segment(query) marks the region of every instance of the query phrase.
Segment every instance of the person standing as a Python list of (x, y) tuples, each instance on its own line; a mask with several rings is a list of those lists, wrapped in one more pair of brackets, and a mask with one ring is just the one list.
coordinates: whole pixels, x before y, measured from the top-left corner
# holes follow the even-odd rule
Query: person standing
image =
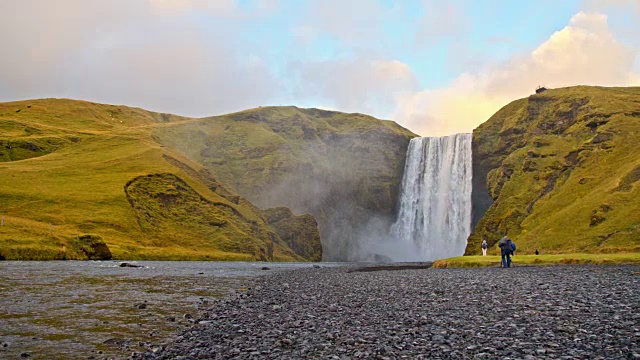
[(486, 240), (487, 239), (483, 240), (481, 247), (482, 247), (482, 252), (483, 256), (486, 256), (487, 254), (487, 250), (488, 246)]
[(499, 241), (498, 245), (501, 250), (501, 267), (506, 268), (510, 268), (511, 266), (511, 255), (513, 250), (512, 249), (512, 242), (510, 238), (509, 239), (506, 235)]

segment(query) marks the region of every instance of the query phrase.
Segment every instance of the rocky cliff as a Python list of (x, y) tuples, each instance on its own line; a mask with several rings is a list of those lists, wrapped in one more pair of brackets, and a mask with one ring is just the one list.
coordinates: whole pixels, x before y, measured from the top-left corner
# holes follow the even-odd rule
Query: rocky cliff
[(182, 125), (154, 129), (154, 139), (169, 147), (177, 149), (185, 156), (202, 164), (233, 190), (261, 208), (285, 206), (297, 213), (311, 213), (318, 222), (325, 260), (359, 260), (373, 256), (367, 250), (367, 244), (384, 235), (393, 220), (408, 142), (416, 135), (393, 122), (380, 120), (361, 114), (350, 114), (314, 109), (301, 109), (294, 107), (264, 107), (222, 116), (208, 118)]
[(515, 240), (521, 253), (532, 253), (537, 249), (543, 253), (639, 251), (640, 246), (640, 149), (637, 145), (640, 141), (640, 88), (605, 88), (580, 86), (550, 90), (515, 101), (504, 107), (473, 132), (473, 220), (475, 228), (469, 238), (466, 254), (478, 254), (483, 238), (492, 246), (506, 233)]

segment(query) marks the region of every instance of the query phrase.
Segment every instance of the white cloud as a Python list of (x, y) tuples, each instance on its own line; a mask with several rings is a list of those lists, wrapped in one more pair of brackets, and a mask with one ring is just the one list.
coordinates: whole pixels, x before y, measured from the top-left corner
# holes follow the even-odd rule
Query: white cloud
[(194, 12), (215, 16), (244, 18), (263, 15), (273, 11), (279, 6), (279, 0), (256, 0), (248, 5), (243, 6), (236, 0), (145, 0), (150, 9), (156, 14), (163, 15), (179, 15), (183, 13)]
[(567, 26), (554, 34), (546, 41), (528, 55), (517, 56), (504, 63), (487, 66), (478, 72), (462, 74), (446, 88), (416, 92), (400, 100), (394, 119), (422, 135), (446, 135), (457, 132), (470, 132), (478, 125), (486, 120), (502, 106), (513, 100), (531, 94), (537, 85), (542, 84), (551, 87), (559, 87), (575, 85), (594, 85), (611, 86), (638, 85), (638, 74), (634, 72), (634, 64), (638, 51), (617, 40), (608, 27), (607, 16), (599, 13), (590, 13), (580, 12), (573, 16)]
[(440, 1), (422, 0), (424, 11), (421, 17), (418, 31), (416, 35), (416, 44), (421, 45), (428, 44), (432, 42), (456, 36), (461, 34), (468, 30), (469, 22), (463, 8), (453, 1)]
[(172, 13), (176, 11), (182, 11), (205, 10), (229, 12), (236, 8), (236, 0), (146, 0), (152, 8), (159, 11), (168, 12)]
[(394, 107), (396, 101), (418, 90), (418, 83), (409, 66), (397, 60), (373, 59), (363, 56), (359, 56), (352, 59), (295, 63), (291, 70), (299, 79), (296, 89), (296, 95), (303, 97), (315, 97), (329, 100), (338, 111), (384, 114)]
[(339, 0), (311, 0), (309, 12), (306, 18), (306, 22), (305, 26), (312, 28), (316, 31), (326, 33), (348, 44), (361, 46), (374, 41), (379, 41), (383, 36), (381, 25), (385, 11), (377, 1), (365, 0), (351, 0), (347, 1)]
[[(67, 97), (138, 106), (154, 110), (196, 116), (217, 114), (262, 105), (284, 90), (262, 58), (215, 27), (204, 29), (180, 12), (193, 10), (200, 6), (215, 11), (232, 11), (238, 22), (251, 20), (238, 18), (243, 10), (236, 8), (234, 1), (142, 0), (137, 1), (125, 0), (100, 1), (96, 0), (73, 0), (55, 1), (22, 0), (0, 2), (0, 13), (7, 15), (0, 25), (0, 47), (6, 50), (0, 57), (0, 101), (46, 97)], [(242, 16), (255, 16), (261, 11), (270, 11), (273, 1), (254, 2)], [(165, 7), (160, 14), (158, 6)]]

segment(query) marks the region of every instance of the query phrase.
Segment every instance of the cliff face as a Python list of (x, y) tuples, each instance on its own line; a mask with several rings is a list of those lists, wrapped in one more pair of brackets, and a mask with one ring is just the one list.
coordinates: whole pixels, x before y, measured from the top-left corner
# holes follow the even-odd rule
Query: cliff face
[(506, 233), (515, 240), (521, 253), (532, 253), (537, 249), (543, 253), (637, 251), (640, 247), (640, 149), (637, 145), (640, 141), (640, 88), (602, 88), (581, 86), (551, 90), (512, 102), (499, 111), (473, 132), (473, 223), (475, 228), (469, 238), (466, 254), (478, 254), (483, 238), (492, 246)]
[(180, 126), (157, 128), (153, 135), (162, 143), (177, 149), (191, 159), (202, 164), (228, 186), (261, 208), (285, 206), (297, 213), (311, 213), (318, 222), (325, 260), (357, 260), (372, 256), (364, 250), (367, 243), (381, 236), (392, 223), (403, 169), (407, 145), (414, 134), (392, 122), (378, 120), (362, 114), (349, 114), (313, 109), (301, 109), (293, 107), (266, 107), (205, 119)]

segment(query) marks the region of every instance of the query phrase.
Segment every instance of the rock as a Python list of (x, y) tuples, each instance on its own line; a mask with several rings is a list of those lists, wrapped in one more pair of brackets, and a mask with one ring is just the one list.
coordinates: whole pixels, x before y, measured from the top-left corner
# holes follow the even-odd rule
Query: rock
[(111, 338), (109, 339), (104, 341), (103, 344), (108, 345), (119, 347), (123, 347), (129, 344), (130, 341), (125, 339), (117, 338)]
[(19, 355), (23, 358), (26, 358), (32, 356), (28, 353), (24, 352)]
[(102, 240), (100, 236), (92, 235), (83, 235), (75, 238), (69, 242), (70, 247), (74, 248), (77, 252), (84, 253), (88, 260), (112, 260), (112, 255), (106, 243)]
[(283, 207), (278, 207), (267, 209), (262, 212), (271, 228), (280, 236), (295, 253), (310, 261), (322, 261), (322, 245), (320, 241), (320, 234), (318, 230), (318, 224), (313, 216), (308, 214), (302, 215), (294, 215), (289, 208)]
[(139, 265), (133, 264), (125, 262), (124, 262), (120, 264), (119, 267), (123, 267), (136, 268), (140, 268), (143, 266)]
[(265, 266), (266, 267), (262, 267), (261, 270), (270, 270), (270, 268)]
[[(192, 353), (194, 359), (207, 355), (211, 358), (375, 358), (512, 359), (559, 358), (616, 358), (615, 354), (632, 354), (639, 329), (634, 309), (640, 301), (640, 289), (632, 285), (640, 266), (610, 266), (598, 268), (579, 266), (519, 267), (506, 273), (493, 268), (469, 269), (434, 269), (430, 268), (354, 273), (345, 268), (306, 269), (274, 272), (254, 279), (249, 296), (239, 293), (205, 310), (201, 318), (207, 321), (214, 319), (215, 324), (185, 328), (179, 338), (158, 352), (139, 355), (136, 359), (166, 359)], [(504, 301), (516, 297), (519, 301)]]

